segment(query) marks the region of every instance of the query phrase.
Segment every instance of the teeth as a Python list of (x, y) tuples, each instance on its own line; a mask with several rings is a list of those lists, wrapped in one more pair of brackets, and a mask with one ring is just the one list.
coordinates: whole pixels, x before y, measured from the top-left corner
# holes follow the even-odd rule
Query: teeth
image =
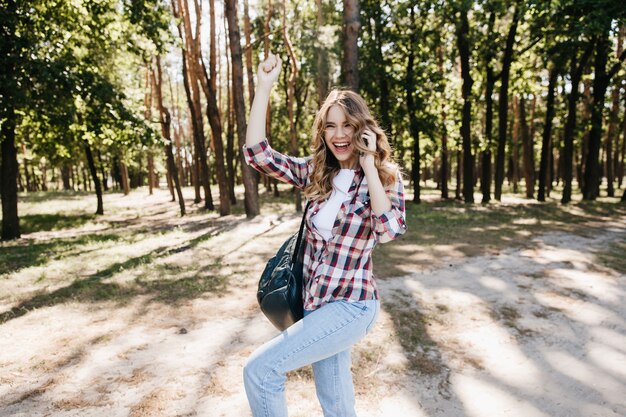
[(338, 147), (342, 148), (345, 147), (349, 146), (349, 143), (335, 143), (335, 146)]

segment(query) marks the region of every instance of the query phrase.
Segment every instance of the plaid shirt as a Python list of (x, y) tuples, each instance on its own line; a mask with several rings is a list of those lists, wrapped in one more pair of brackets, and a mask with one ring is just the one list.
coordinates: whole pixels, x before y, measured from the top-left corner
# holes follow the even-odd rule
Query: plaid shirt
[[(336, 300), (358, 301), (378, 298), (378, 292), (373, 274), (372, 251), (376, 244), (394, 239), (406, 231), (405, 208), (402, 179), (400, 173), (394, 186), (386, 188), (386, 193), (392, 204), (391, 209), (379, 216), (374, 215), (370, 206), (367, 182), (362, 169), (357, 169), (346, 199), (342, 204), (333, 226), (331, 238), (326, 242), (313, 223), (312, 219), (324, 202), (312, 201), (305, 216), (305, 223), (307, 228), (304, 261), (304, 282), (303, 289), (304, 309), (314, 310), (329, 302)], [(302, 189), (309, 183), (309, 176), (312, 172), (312, 157), (298, 158), (284, 155), (272, 149), (266, 139), (250, 147), (243, 147), (246, 163), (261, 172)]]

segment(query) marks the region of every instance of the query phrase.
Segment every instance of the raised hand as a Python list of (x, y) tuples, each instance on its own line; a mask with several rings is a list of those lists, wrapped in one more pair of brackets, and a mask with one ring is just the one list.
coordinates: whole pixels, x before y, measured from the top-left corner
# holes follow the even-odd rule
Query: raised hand
[(374, 156), (377, 149), (377, 137), (375, 133), (366, 128), (362, 134), (363, 141), (367, 144), (368, 149), (371, 153), (360, 152), (359, 157), (359, 162), (363, 169), (365, 169), (370, 166), (372, 167), (375, 165)]
[(276, 81), (281, 71), (282, 62), (280, 58), (270, 52), (267, 59), (259, 64), (257, 75), (258, 81), (258, 86), (265, 88), (270, 89)]

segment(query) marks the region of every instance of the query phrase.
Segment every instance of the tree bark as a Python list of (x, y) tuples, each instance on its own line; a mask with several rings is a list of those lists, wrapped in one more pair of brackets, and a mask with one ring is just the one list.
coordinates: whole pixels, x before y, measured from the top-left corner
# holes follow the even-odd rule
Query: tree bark
[(153, 69), (152, 77), (157, 104), (159, 109), (160, 121), (162, 135), (165, 140), (165, 152), (168, 172), (172, 181), (179, 203), (181, 217), (186, 214), (185, 204), (181, 189), (179, 176), (172, 149), (171, 128), (171, 116), (169, 111), (165, 106), (163, 101), (162, 86), (162, 72), (160, 60), (160, 56), (156, 56), (156, 74)]
[(246, 63), (247, 79), (249, 99), (250, 106), (251, 108), (254, 97), (254, 93), (255, 89), (254, 84), (254, 78), (253, 61), (251, 39), (251, 27), (249, 13), (248, 0), (244, 0), (244, 33), (246, 45), (245, 51)]
[[(321, 107), (328, 94), (329, 87), (329, 83), (327, 51), (325, 51), (324, 47), (321, 43), (317, 43), (315, 49), (317, 68), (316, 77), (316, 81), (318, 97), (318, 107)], [(325, 24), (322, 4), (322, 0), (317, 0), (317, 22), (316, 29), (317, 39), (319, 40), (321, 36), (320, 30)]]
[(510, 70), (513, 59), (513, 50), (520, 12), (520, 0), (516, 0), (512, 21), (506, 40), (506, 44), (503, 56), (502, 67), (500, 76), (501, 80), (501, 85), (499, 94), (498, 145), (496, 157), (495, 188), (494, 196), (496, 200), (501, 201), (502, 188), (504, 177), (504, 169), (507, 135), (508, 109), (508, 92), (509, 86)]
[(456, 35), (461, 64), (461, 73), (463, 81), (462, 90), (463, 103), (461, 133), (463, 152), (463, 197), (465, 203), (474, 203), (473, 190), (474, 181), (473, 178), (473, 171), (474, 165), (473, 161), (471, 137), (471, 90), (473, 82), (470, 72), (470, 61), (469, 28), (468, 13), (467, 9), (462, 7), (459, 14), (459, 19), (456, 23)]
[(593, 44), (590, 43), (579, 59), (577, 51), (572, 54), (570, 66), (571, 91), (568, 97), (568, 114), (564, 130), (564, 143), (562, 163), (563, 165), (563, 178), (564, 188), (561, 203), (566, 204), (571, 201), (572, 186), (573, 152), (573, 142), (576, 123), (576, 110), (579, 95), (578, 88), (584, 68), (593, 50)]
[[(243, 94), (243, 66), (240, 41), (240, 34), (237, 15), (236, 0), (225, 0), (225, 12), (227, 17), (232, 65), (233, 80), (234, 102), (239, 147), (242, 148), (245, 144), (246, 121), (245, 114), (245, 104)], [(244, 161), (242, 152), (240, 152), (240, 156), (245, 197), (244, 202), (246, 214), (248, 218), (254, 217), (260, 213), (257, 185), (251, 169)]]
[[(283, 1), (282, 32), (284, 42), (288, 53), (290, 66), (290, 72), (287, 85), (287, 107), (289, 123), (290, 141), (290, 151), (292, 155), (299, 156), (299, 149), (297, 139), (297, 135), (294, 112), (296, 81), (299, 69), (296, 56), (287, 32), (287, 14), (286, 1)], [(301, 191), (296, 188), (295, 191), (295, 204), (296, 212), (302, 212), (302, 202)]]
[(603, 113), (605, 101), (605, 94), (610, 78), (606, 71), (606, 66), (610, 49), (609, 28), (597, 39), (594, 64), (593, 97), (593, 103), (591, 111), (591, 127), (589, 133), (589, 148), (585, 164), (583, 188), (583, 200), (594, 200), (599, 196), (599, 192), (601, 177), (599, 157), (602, 135)]
[(529, 131), (528, 122), (526, 116), (526, 101), (524, 96), (522, 96), (519, 103), (519, 109), (520, 130), (522, 142), (522, 150), (523, 152), (522, 157), (524, 170), (524, 174), (526, 193), (526, 197), (530, 199), (534, 198), (534, 186), (535, 182), (534, 175), (534, 162), (533, 153), (534, 145)]
[(124, 195), (128, 195), (130, 191), (128, 169), (125, 163), (124, 162), (120, 160), (119, 165), (122, 181), (122, 187)]
[(101, 185), (100, 180), (97, 174), (97, 171), (94, 160), (90, 145), (86, 140), (83, 140), (83, 143), (88, 165), (90, 174), (94, 183), (97, 199), (97, 207), (96, 214), (100, 215), (104, 215), (103, 206), (103, 198)]
[[(449, 199), (448, 184), (449, 158), (447, 128), (446, 126), (447, 122), (446, 103), (442, 99), (441, 106), (441, 159), (440, 176), (441, 198), (444, 199)], [(443, 64), (444, 61), (443, 56), (443, 46), (438, 46), (437, 51), (437, 62), (439, 73), (443, 81), (445, 78)]]
[(538, 201), (544, 202), (546, 195), (546, 183), (550, 181), (548, 168), (551, 164), (552, 147), (551, 143), (552, 127), (555, 109), (554, 110), (555, 87), (558, 73), (555, 67), (551, 66), (549, 70), (549, 76), (548, 91), (546, 105), (546, 112), (542, 141), (539, 178)]
[[(491, 160), (492, 156), (493, 122), (493, 92), (495, 87), (496, 77), (493, 67), (492, 62), (494, 58), (494, 53), (492, 48), (488, 47), (484, 58), (486, 67), (485, 100), (485, 131), (486, 145), (481, 154), (481, 169), (482, 167), (481, 180), (482, 203), (488, 203), (491, 199), (490, 189), (491, 191), (492, 173)], [(495, 12), (491, 11), (489, 15), (487, 33), (489, 37), (489, 44), (493, 46), (493, 34), (495, 23)]]
[(412, 175), (412, 179), (414, 191), (414, 195), (413, 202), (418, 204), (421, 202), (420, 175), (421, 166), (420, 165), (420, 145), (419, 141), (420, 137), (419, 124), (415, 112), (415, 107), (413, 94), (415, 90), (414, 64), (415, 56), (415, 48), (418, 41), (415, 20), (415, 14), (414, 7), (410, 7), (410, 17), (412, 24), (409, 46), (406, 79), (406, 95), (407, 111), (409, 115), (409, 124), (411, 136), (413, 137), (413, 152)]
[(359, 18), (360, 10), (359, 0), (343, 0), (343, 47), (342, 76), (344, 85), (355, 92), (359, 91), (358, 54), (358, 40), (361, 23)]
[(1, 153), (2, 162), (0, 180), (0, 196), (2, 200), (2, 232), (1, 236), (2, 240), (10, 240), (20, 238), (21, 236), (18, 212), (17, 175), (18, 171), (17, 152), (15, 145), (15, 131), (17, 123), (17, 117), (13, 108), (9, 107), (6, 112), (5, 117), (0, 129)]
[[(617, 133), (617, 128), (619, 108), (619, 96), (620, 90), (619, 85), (621, 81), (620, 79), (616, 84), (611, 93), (611, 97), (612, 101), (607, 134), (605, 143), (606, 161), (605, 167), (607, 180), (607, 194), (610, 198), (615, 196), (614, 180), (617, 164), (614, 162), (618, 159), (613, 156), (614, 143), (617, 147), (619, 143), (619, 133)], [(623, 38), (626, 31), (626, 25), (623, 25), (620, 29), (617, 42), (617, 47), (616, 54), (618, 58), (621, 55), (623, 47)]]
[(172, 0), (172, 4), (174, 15), (179, 20), (178, 27), (179, 36), (182, 42), (183, 68), (183, 79), (189, 108), (191, 115), (195, 147), (198, 159), (198, 180), (204, 190), (205, 196), (204, 209), (213, 210), (214, 208), (210, 186), (210, 174), (207, 159), (207, 152), (203, 118), (201, 108), (201, 99), (199, 90), (200, 58), (200, 40), (201, 14), (198, 10), (197, 2), (193, 0), (196, 7), (196, 19), (195, 36), (192, 35), (190, 15), (187, 0)]

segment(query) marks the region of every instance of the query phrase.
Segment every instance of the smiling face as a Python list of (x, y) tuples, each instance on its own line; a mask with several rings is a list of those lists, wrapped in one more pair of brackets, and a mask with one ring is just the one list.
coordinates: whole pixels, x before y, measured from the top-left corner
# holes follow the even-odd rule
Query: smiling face
[(324, 136), (326, 145), (338, 161), (341, 168), (355, 168), (357, 163), (357, 155), (352, 143), (355, 129), (348, 121), (342, 108), (338, 105), (334, 105), (329, 108), (326, 118), (326, 123), (324, 129)]

